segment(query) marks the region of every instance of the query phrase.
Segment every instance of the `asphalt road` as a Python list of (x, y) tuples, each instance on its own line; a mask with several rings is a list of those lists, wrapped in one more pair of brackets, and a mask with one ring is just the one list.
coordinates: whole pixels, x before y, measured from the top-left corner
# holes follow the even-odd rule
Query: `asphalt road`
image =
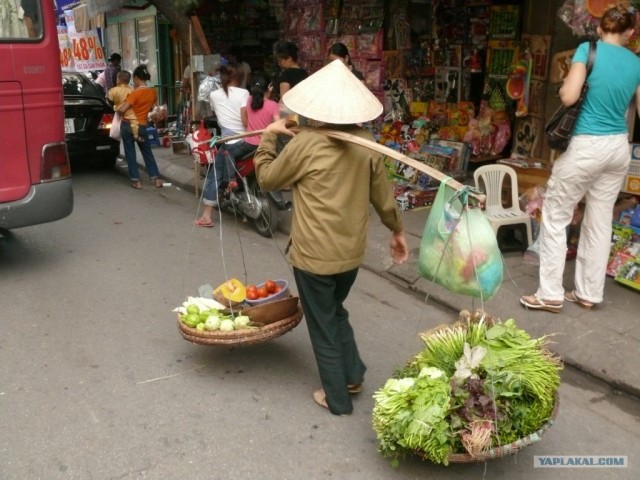
[[(564, 370), (560, 411), (555, 425), (538, 442), (515, 455), (479, 464), (458, 464), (443, 468), (411, 457), (394, 469), (379, 453), (371, 424), (372, 394), (401, 365), (421, 348), (417, 333), (454, 319), (451, 314), (367, 271), (362, 271), (347, 303), (363, 357), (368, 366), (364, 393), (355, 400), (355, 411), (351, 417), (335, 417), (313, 403), (310, 393), (320, 385), (304, 322), (288, 334), (267, 343), (241, 348), (193, 345), (180, 337), (172, 309), (204, 283), (216, 284), (231, 276), (257, 283), (268, 278), (293, 279), (282, 253), (287, 238), (264, 239), (226, 213), (214, 229), (191, 228), (199, 204), (192, 194), (173, 188), (156, 189), (147, 183), (140, 192), (131, 188), (126, 178), (113, 171), (77, 171), (74, 178), (75, 211), (69, 218), (55, 223), (18, 230), (0, 242), (0, 480), (57, 479), (416, 479), (420, 478), (547, 479), (637, 479), (640, 409), (637, 399), (620, 394), (582, 374)], [(534, 469), (534, 455), (627, 455), (629, 467), (621, 469)]]

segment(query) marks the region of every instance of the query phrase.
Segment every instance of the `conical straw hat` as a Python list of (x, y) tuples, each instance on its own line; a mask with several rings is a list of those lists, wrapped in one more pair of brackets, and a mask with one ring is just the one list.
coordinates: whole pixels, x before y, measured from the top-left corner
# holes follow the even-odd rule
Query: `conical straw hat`
[(347, 68), (341, 60), (337, 59), (330, 63), (307, 78), (285, 93), (283, 99), (285, 106), (294, 112), (305, 117), (322, 122), (334, 124), (353, 124), (366, 122), (374, 119), (382, 113), (383, 107), (381, 103), (355, 75)]

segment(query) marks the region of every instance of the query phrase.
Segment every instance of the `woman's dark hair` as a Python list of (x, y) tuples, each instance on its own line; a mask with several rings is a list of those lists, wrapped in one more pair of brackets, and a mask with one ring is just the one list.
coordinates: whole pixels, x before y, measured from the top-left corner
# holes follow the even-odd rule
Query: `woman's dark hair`
[(252, 78), (250, 89), (251, 97), (252, 98), (250, 106), (252, 110), (259, 110), (263, 108), (264, 102), (264, 95), (268, 88), (270, 82), (270, 78), (265, 74), (260, 72), (254, 74)]
[(132, 75), (134, 78), (138, 78), (144, 81), (147, 81), (151, 79), (150, 73), (148, 72), (147, 67), (146, 65), (138, 65), (133, 71)]
[(606, 10), (601, 19), (600, 28), (605, 32), (618, 34), (623, 33), (633, 28), (635, 24), (635, 17), (633, 11), (620, 4)]
[(352, 65), (351, 59), (349, 54), (348, 49), (345, 44), (339, 42), (335, 43), (330, 47), (329, 52), (330, 56), (332, 54), (347, 60), (348, 65)]
[(241, 65), (236, 62), (230, 62), (226, 65), (222, 65), (220, 68), (220, 72), (221, 86), (228, 97), (228, 88), (231, 83), (235, 81), (236, 85), (240, 85), (243, 81), (245, 72)]
[(294, 43), (290, 42), (279, 42), (276, 46), (274, 50), (275, 57), (278, 59), (283, 59), (290, 58), (294, 61), (297, 61), (298, 57), (298, 47)]

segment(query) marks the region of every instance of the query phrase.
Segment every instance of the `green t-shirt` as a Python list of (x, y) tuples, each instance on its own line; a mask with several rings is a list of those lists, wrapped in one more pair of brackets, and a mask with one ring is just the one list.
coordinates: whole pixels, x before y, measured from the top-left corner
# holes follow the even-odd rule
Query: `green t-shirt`
[[(628, 49), (624, 47), (598, 41), (594, 65), (588, 79), (589, 89), (574, 131), (573, 135), (607, 135), (627, 133), (626, 112), (630, 102), (640, 84), (640, 58)], [(589, 43), (585, 42), (579, 45), (573, 57), (573, 62), (587, 63)]]

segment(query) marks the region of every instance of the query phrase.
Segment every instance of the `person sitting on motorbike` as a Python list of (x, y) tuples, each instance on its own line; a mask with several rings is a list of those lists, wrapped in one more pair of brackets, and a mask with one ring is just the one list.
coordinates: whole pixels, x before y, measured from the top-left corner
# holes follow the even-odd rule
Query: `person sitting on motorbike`
[[(221, 87), (210, 94), (210, 104), (215, 113), (222, 136), (231, 136), (246, 132), (246, 107), (250, 92), (240, 87), (244, 74), (242, 67), (234, 62), (230, 62), (220, 67), (220, 73)], [(224, 184), (228, 184), (235, 166), (235, 159), (240, 158), (254, 151), (257, 147), (239, 139), (229, 141), (220, 147), (216, 156), (213, 169), (209, 168), (203, 191), (203, 214), (194, 222), (195, 226), (204, 227), (210, 227), (214, 225), (211, 216), (213, 208), (218, 205), (218, 190)]]

